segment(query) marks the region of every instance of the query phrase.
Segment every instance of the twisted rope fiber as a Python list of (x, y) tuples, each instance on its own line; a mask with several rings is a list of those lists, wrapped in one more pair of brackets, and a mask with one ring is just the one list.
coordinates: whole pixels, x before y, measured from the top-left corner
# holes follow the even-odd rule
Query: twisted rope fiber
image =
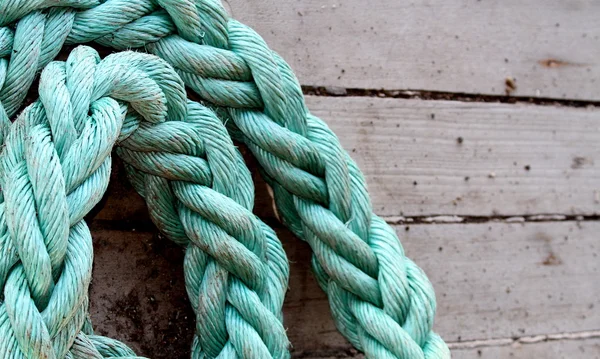
[[(142, 47), (173, 65), (186, 84), (216, 109), (234, 137), (246, 143), (260, 162), (265, 177), (273, 189), (279, 213), (287, 227), (310, 244), (314, 254), (312, 264), (321, 287), (327, 292), (337, 327), (352, 344), (371, 358), (448, 358), (450, 354), (444, 342), (431, 330), (435, 313), (435, 298), (431, 285), (422, 271), (406, 257), (394, 231), (373, 213), (362, 174), (324, 123), (307, 112), (298, 82), (287, 64), (252, 30), (230, 18), (218, 1), (143, 1), (109, 0), (101, 4), (80, 4), (90, 9), (56, 8), (41, 10), (53, 3), (45, 0), (30, 8), (31, 13), (20, 19), (14, 32), (7, 27), (0, 50), (4, 58), (4, 79), (0, 99), (8, 114), (17, 109), (28, 83), (15, 86), (12, 74), (23, 70), (22, 66), (12, 65), (16, 58), (41, 66), (61, 47), (55, 43), (95, 42), (118, 49)], [(23, 1), (5, 2), (0, 24), (7, 24), (23, 15)], [(33, 19), (37, 21), (37, 41), (26, 35)], [(60, 39), (46, 47), (46, 38)], [(31, 47), (30, 42), (35, 42), (34, 51), (20, 51)]]
[(92, 263), (92, 239), (83, 218), (102, 197), (108, 184), (113, 146), (118, 143), (117, 153), (126, 161), (134, 186), (147, 200), (152, 219), (169, 238), (186, 247), (184, 269), (187, 289), (198, 320), (192, 351), (193, 358), (289, 358), (288, 343), (282, 321), (281, 309), (288, 280), (289, 267), (283, 249), (273, 231), (252, 214), (253, 186), (250, 175), (221, 122), (211, 111), (197, 103), (187, 101), (181, 79), (168, 64), (154, 56), (130, 52), (114, 54), (101, 61), (96, 51), (88, 47), (77, 47), (64, 62), (52, 62), (43, 70), (40, 81), (40, 99), (25, 109), (10, 127), (0, 159), (4, 199), (0, 205), (0, 284), (4, 294), (0, 306), (0, 358), (89, 358), (134, 357), (134, 353), (121, 343), (92, 334), (86, 319)]

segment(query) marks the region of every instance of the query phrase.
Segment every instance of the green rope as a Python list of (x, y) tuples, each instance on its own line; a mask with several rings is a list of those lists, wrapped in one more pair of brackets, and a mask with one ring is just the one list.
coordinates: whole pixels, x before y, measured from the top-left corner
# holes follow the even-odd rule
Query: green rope
[[(118, 142), (117, 153), (132, 167), (133, 183), (148, 201), (150, 212), (158, 227), (172, 239), (186, 247), (185, 265), (186, 285), (198, 319), (194, 349), (195, 357), (216, 357), (221, 354), (249, 352), (248, 358), (286, 358), (288, 343), (282, 321), (281, 309), (288, 280), (288, 266), (283, 249), (273, 231), (251, 213), (253, 187), (250, 174), (220, 121), (210, 110), (185, 98), (183, 83), (170, 66), (153, 56), (129, 52), (112, 55), (100, 62), (98, 54), (90, 47), (79, 47), (72, 52), (65, 63), (52, 62), (43, 70), (40, 81), (40, 99), (25, 109), (10, 128), (2, 155), (3, 223), (5, 227), (2, 262), (4, 301), (0, 307), (0, 317), (8, 318), (0, 328), (0, 350), (17, 347), (21, 350), (15, 358), (63, 358), (69, 350), (74, 357), (101, 356), (99, 348), (81, 333), (87, 311), (87, 293), (91, 277), (92, 254), (91, 235), (82, 219), (102, 197), (108, 185), (112, 147)], [(80, 335), (87, 354), (77, 354), (71, 346)]]
[[(287, 340), (281, 321), (281, 308), (289, 270), (282, 248), (273, 232), (251, 214), (253, 187), (247, 170), (228, 135), (246, 144), (260, 163), (263, 176), (272, 187), (279, 214), (286, 225), (313, 248), (312, 265), (319, 284), (328, 295), (333, 316), (340, 332), (369, 358), (450, 358), (448, 347), (432, 330), (436, 298), (426, 275), (406, 257), (394, 230), (373, 213), (363, 175), (326, 125), (307, 111), (299, 84), (290, 68), (253, 30), (230, 18), (216, 0), (116, 0), (96, 1), (0, 0), (0, 43), (0, 137), (7, 145), (1, 156), (3, 202), (0, 206), (0, 283), (5, 297), (0, 309), (0, 353), (11, 353), (9, 357), (81, 357), (84, 350), (96, 353), (92, 357), (129, 356), (134, 355), (119, 343), (91, 335), (86, 322), (88, 269), (84, 264), (91, 263), (91, 237), (81, 219), (104, 194), (110, 168), (110, 150), (115, 143), (135, 189), (146, 199), (152, 220), (165, 235), (187, 248), (184, 266), (188, 293), (198, 319), (192, 353), (193, 358), (289, 358)], [(63, 45), (93, 42), (116, 49), (139, 48), (165, 59), (177, 72), (154, 58), (129, 52), (109, 56), (100, 63), (90, 48), (77, 48), (63, 65), (54, 62), (44, 69), (40, 83), (40, 100), (26, 109), (11, 126), (9, 120), (18, 110), (38, 72), (58, 54)], [(186, 103), (182, 81), (218, 113), (220, 120), (200, 104)], [(227, 123), (228, 134), (219, 122)]]

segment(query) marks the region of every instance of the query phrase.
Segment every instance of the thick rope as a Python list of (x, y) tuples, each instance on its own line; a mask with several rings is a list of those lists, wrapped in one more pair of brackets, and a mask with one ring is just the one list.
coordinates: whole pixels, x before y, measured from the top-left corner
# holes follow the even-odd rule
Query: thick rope
[(0, 207), (1, 240), (0, 285), (4, 294), (0, 309), (0, 358), (97, 358), (134, 356), (133, 352), (122, 344), (84, 332), (92, 265), (92, 239), (83, 218), (102, 197), (108, 184), (113, 146), (119, 144), (118, 153), (128, 165), (136, 189), (146, 198), (152, 219), (167, 236), (187, 248), (184, 266), (187, 290), (198, 319), (193, 349), (193, 358), (289, 358), (288, 342), (282, 322), (281, 310), (288, 279), (289, 267), (282, 247), (273, 231), (252, 214), (253, 186), (249, 172), (219, 119), (208, 108), (186, 100), (183, 83), (171, 67), (154, 56), (130, 52), (118, 53), (100, 61), (98, 54), (90, 47), (79, 47), (72, 52), (66, 62), (52, 62), (43, 70), (40, 81), (40, 99), (25, 109), (10, 128), (0, 160), (4, 200)]
[[(265, 178), (274, 190), (278, 210), (285, 224), (296, 234), (308, 242), (314, 252), (313, 267), (320, 284), (329, 296), (332, 312), (338, 328), (354, 346), (371, 358), (448, 358), (450, 354), (444, 342), (432, 330), (435, 308), (435, 296), (426, 275), (405, 255), (394, 230), (373, 213), (363, 176), (334, 135), (321, 120), (308, 113), (299, 84), (290, 68), (254, 31), (230, 18), (217, 0), (164, 0), (157, 3), (147, 0), (108, 0), (88, 9), (57, 8), (39, 10), (54, 4), (50, 1), (42, 1), (17, 23), (16, 31), (6, 27), (0, 30), (0, 71), (0, 100), (6, 109), (5, 124), (18, 107), (35, 75), (35, 70), (21, 64), (36, 64), (39, 69), (66, 43), (96, 42), (116, 49), (141, 48), (159, 56), (171, 64), (189, 87), (205, 100), (216, 106), (220, 117), (227, 123), (231, 135), (247, 144), (260, 163)], [(22, 12), (6, 10), (0, 24), (7, 24), (21, 16)], [(22, 9), (28, 1), (11, 1), (14, 9)], [(46, 38), (57, 39), (49, 46)], [(34, 38), (32, 27), (38, 31)], [(139, 178), (132, 170), (132, 178)]]

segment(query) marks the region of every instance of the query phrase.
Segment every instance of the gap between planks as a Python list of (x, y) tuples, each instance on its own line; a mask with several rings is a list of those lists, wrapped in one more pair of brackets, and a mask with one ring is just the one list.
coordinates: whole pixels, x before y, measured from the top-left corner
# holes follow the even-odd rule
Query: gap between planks
[(581, 108), (584, 107), (600, 107), (600, 101), (582, 100), (574, 100), (539, 97), (500, 95), (490, 95), (475, 93), (453, 92), (434, 91), (411, 89), (386, 89), (348, 88), (332, 86), (314, 86), (302, 85), (303, 94), (310, 96), (323, 97), (365, 97), (388, 98), (447, 101), (468, 102), (493, 103), (516, 104), (523, 104), (543, 106), (557, 106)]
[(521, 345), (533, 344), (543, 342), (565, 340), (582, 340), (596, 338), (600, 338), (600, 330), (596, 330), (592, 331), (588, 331), (564, 333), (544, 334), (545, 335), (526, 336), (511, 338), (507, 338), (483, 340), (478, 340), (455, 342), (449, 342), (448, 345), (450, 349), (470, 349), (496, 346)]
[[(536, 214), (538, 215), (508, 216), (495, 216), (491, 217), (481, 216), (466, 216), (444, 215), (404, 217), (403, 216), (385, 217), (381, 217), (387, 223), (391, 225), (415, 225), (458, 224), (493, 223), (528, 223), (551, 222), (566, 222), (570, 221), (583, 222), (600, 221), (600, 216), (596, 215), (585, 216), (579, 215), (545, 214)], [(125, 220), (103, 219), (92, 219), (88, 221), (92, 230), (130, 230), (144, 232), (150, 232), (157, 231), (151, 220)], [(283, 225), (274, 218), (260, 218), (273, 228), (281, 228)]]
[(468, 216), (446, 215), (440, 215), (416, 216), (403, 217), (405, 216), (392, 216), (382, 217), (387, 223), (392, 225), (411, 224), (447, 224), (458, 223), (462, 224), (477, 223), (486, 223), (490, 222), (499, 223), (518, 223), (541, 222), (550, 222), (573, 221), (581, 222), (584, 221), (596, 221), (600, 220), (600, 215), (574, 215), (552, 214), (519, 215), (503, 216)]

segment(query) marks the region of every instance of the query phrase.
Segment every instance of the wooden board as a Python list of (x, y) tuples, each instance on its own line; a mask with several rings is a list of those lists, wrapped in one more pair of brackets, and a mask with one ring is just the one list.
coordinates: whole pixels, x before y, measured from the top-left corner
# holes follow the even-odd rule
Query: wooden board
[[(414, 225), (407, 231), (404, 226), (396, 227), (408, 255), (423, 267), (432, 281), (438, 296), (438, 312), (435, 329), (447, 340), (460, 348), (465, 341), (484, 340), (484, 346), (493, 345), (498, 338), (505, 338), (501, 345), (515, 338), (557, 333), (600, 330), (600, 288), (597, 234), (600, 230), (600, 222), (566, 222), (552, 223), (501, 223)], [(101, 230), (97, 226), (94, 230), (96, 257), (92, 298), (92, 316), (100, 332), (130, 342), (143, 353), (161, 359), (166, 345), (184, 356), (191, 332), (185, 328), (192, 328), (191, 313), (185, 301), (181, 270), (182, 252), (150, 232)], [(336, 331), (329, 315), (328, 303), (309, 270), (310, 252), (307, 246), (282, 229), (277, 229), (291, 263), (290, 289), (284, 309), (285, 320), (296, 358), (359, 357)], [(465, 349), (465, 358), (473, 357), (470, 351)]]
[(597, 19), (600, 12), (600, 2), (593, 0), (564, 1), (560, 0), (519, 1), (429, 0), (404, 1), (390, 0), (361, 1), (281, 0), (263, 0), (259, 1), (227, 0), (226, 4), (235, 18), (251, 26), (263, 36), (271, 47), (283, 55), (297, 73), (302, 84), (317, 86), (336, 86), (348, 88), (408, 89), (504, 95), (506, 77), (516, 78), (516, 89), (512, 95), (523, 96), (600, 100), (600, 29)]
[[(600, 224), (596, 222), (564, 222), (515, 224), (497, 223), (430, 225), (412, 225), (407, 232), (404, 227), (398, 227), (398, 232), (408, 255), (426, 271), (436, 290), (438, 301), (438, 315), (436, 319), (436, 329), (447, 341), (454, 342), (473, 340), (483, 340), (600, 329), (600, 314), (595, 310), (600, 304), (599, 256), (600, 252), (597, 236)], [(304, 347), (323, 348), (340, 346), (334, 326), (318, 314), (328, 311), (328, 304), (324, 297), (317, 298), (318, 288), (311, 283), (311, 290), (293, 284), (305, 281), (304, 273), (296, 269), (292, 278), (286, 315), (292, 323), (310, 322), (301, 326), (298, 338)]]
[(600, 338), (592, 338), (594, 339), (574, 340), (546, 341), (530, 344), (522, 344), (516, 343), (511, 345), (464, 349), (456, 349), (452, 351), (454, 359), (479, 359), (483, 358), (518, 359), (544, 358), (553, 359), (566, 359), (583, 358), (596, 359), (600, 358)]
[[(452, 350), (452, 357), (455, 359), (479, 359), (483, 358), (506, 359), (529, 359), (534, 358), (567, 359), (579, 358), (600, 359), (600, 338), (590, 338), (592, 339), (572, 340), (562, 340), (544, 341), (528, 344), (522, 344), (518, 342), (505, 345), (497, 345), (474, 348), (461, 348)], [(306, 356), (294, 356), (294, 358), (317, 359), (336, 359), (345, 358), (362, 359), (365, 357), (359, 353), (350, 352), (343, 354), (335, 353), (331, 355), (327, 353), (322, 353)]]
[(90, 313), (96, 333), (123, 341), (130, 345), (138, 354), (142, 353), (149, 358), (188, 358), (190, 345), (194, 331), (194, 316), (186, 296), (183, 274), (183, 250), (166, 240), (158, 238), (155, 232), (119, 231), (94, 230), (92, 226), (92, 234), (94, 241), (94, 266), (90, 297)]
[[(400, 216), (526, 216), (548, 214), (594, 216), (600, 212), (600, 110), (591, 108), (577, 108), (489, 103), (477, 103), (348, 97), (342, 98), (308, 96), (307, 103), (312, 112), (326, 121), (339, 137), (341, 142), (365, 173), (376, 212), (393, 222)], [(97, 219), (135, 219), (146, 212), (144, 204), (128, 185), (124, 174), (113, 178), (105, 210), (98, 214)], [(270, 215), (271, 207), (268, 193), (259, 182), (257, 196), (259, 215)], [(252, 169), (257, 168), (250, 156), (246, 156)]]
[(600, 110), (489, 103), (475, 103), (386, 99), (309, 97), (307, 103), (312, 112), (327, 122), (366, 175), (376, 212), (382, 216), (455, 215), (471, 215), (478, 216), (552, 214), (590, 215), (600, 212), (600, 172), (597, 161), (600, 157)]

